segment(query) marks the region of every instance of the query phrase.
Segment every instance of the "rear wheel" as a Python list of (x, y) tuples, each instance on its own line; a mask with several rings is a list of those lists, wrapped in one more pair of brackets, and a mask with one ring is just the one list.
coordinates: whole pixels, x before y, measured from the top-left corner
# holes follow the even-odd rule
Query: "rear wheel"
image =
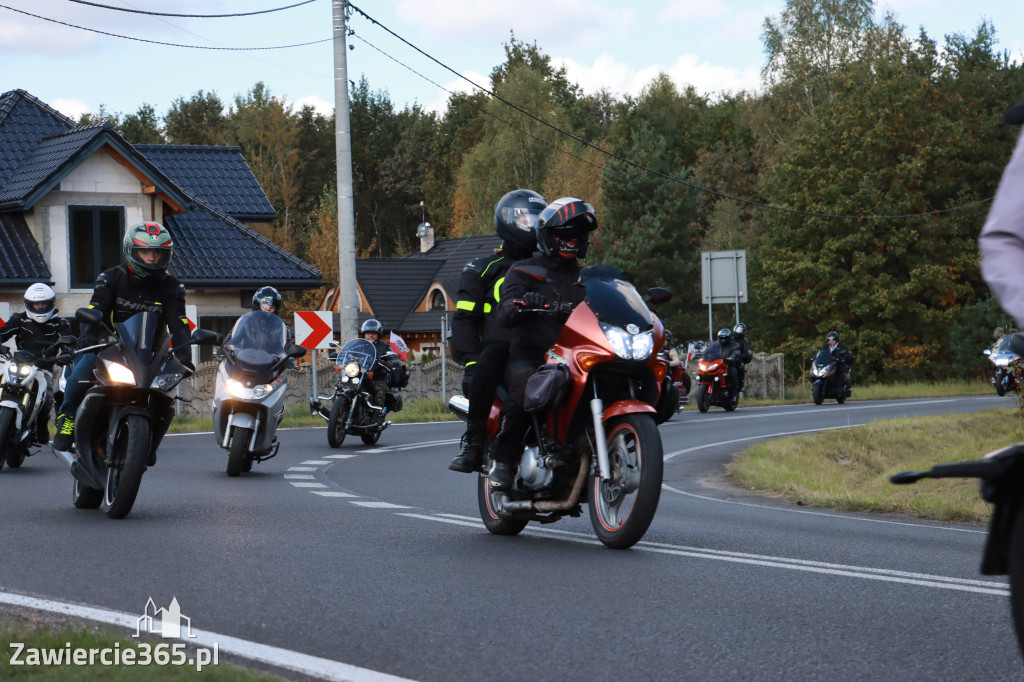
[(650, 414), (628, 414), (611, 420), (605, 425), (611, 478), (603, 482), (598, 471), (591, 474), (589, 508), (591, 522), (597, 536), (607, 547), (626, 550), (642, 538), (653, 519), (659, 502), (663, 473), (663, 447), (657, 427)]
[(701, 382), (698, 386), (696, 396), (696, 403), (700, 412), (705, 413), (707, 412), (710, 406), (710, 386)]
[[(231, 446), (229, 452), (229, 458), (226, 471), (229, 477), (237, 477), (242, 471), (246, 471), (251, 468), (251, 460), (248, 451), (248, 445), (252, 436), (252, 429), (241, 427), (236, 427), (232, 436)], [(245, 468), (248, 461), (249, 467)]]
[(96, 509), (100, 507), (104, 497), (104, 490), (92, 488), (86, 486), (75, 478), (73, 486), (73, 503), (76, 508), (83, 509)]
[(489, 532), (496, 535), (513, 536), (519, 534), (528, 524), (528, 519), (518, 518), (501, 518), (496, 511), (499, 507), (501, 495), (506, 493), (493, 492), (490, 488), (487, 476), (482, 473), (478, 478), (478, 503), (480, 514), (485, 526)]
[(14, 454), (18, 448), (16, 444), (12, 444), (11, 441), (14, 429), (14, 409), (9, 407), (0, 408), (0, 471), (2, 471), (5, 462), (8, 462), (16, 458)]
[(335, 399), (332, 407), (328, 423), (328, 442), (331, 448), (338, 448), (342, 446), (346, 435), (345, 428), (345, 423), (347, 419), (348, 413), (349, 400), (344, 395), (338, 395)]
[(822, 382), (816, 382), (812, 387), (812, 397), (815, 405), (822, 405), (824, 398), (824, 387)]
[(103, 507), (110, 518), (123, 518), (131, 511), (139, 489), (151, 446), (151, 434), (149, 421), (139, 415), (132, 414), (126, 416), (119, 426), (114, 445), (113, 462), (108, 468), (103, 503)]
[(730, 412), (735, 410), (738, 406), (739, 398), (739, 393), (737, 392), (731, 396), (723, 407), (726, 411)]

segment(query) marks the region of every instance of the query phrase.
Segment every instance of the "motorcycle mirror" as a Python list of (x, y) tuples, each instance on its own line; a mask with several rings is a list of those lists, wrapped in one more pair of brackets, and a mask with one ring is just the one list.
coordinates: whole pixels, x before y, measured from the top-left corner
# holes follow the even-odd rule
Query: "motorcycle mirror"
[(78, 322), (92, 324), (98, 324), (102, 322), (103, 316), (102, 312), (93, 308), (78, 308), (75, 314), (75, 318)]
[(890, 476), (890, 482), (898, 485), (914, 483), (925, 477), (925, 472), (913, 471), (904, 471)]
[(989, 356), (993, 355), (992, 354), (992, 352), (990, 349), (986, 349), (982, 351), (984, 355)]
[(219, 345), (223, 340), (223, 335), (213, 331), (199, 328), (198, 328), (193, 331), (191, 339), (191, 343), (195, 345)]
[(295, 344), (289, 344), (286, 350), (286, 356), (293, 358), (300, 358), (306, 355), (307, 350), (303, 346)]
[(671, 291), (662, 287), (653, 287), (648, 290), (649, 299), (648, 300), (648, 305), (655, 305), (664, 303), (670, 300), (673, 296)]

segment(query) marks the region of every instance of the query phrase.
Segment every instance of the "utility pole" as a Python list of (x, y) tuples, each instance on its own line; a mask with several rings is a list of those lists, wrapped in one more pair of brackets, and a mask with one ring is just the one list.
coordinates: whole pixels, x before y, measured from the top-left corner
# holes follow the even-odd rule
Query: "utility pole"
[(352, 171), (352, 163), (347, 66), (347, 36), (346, 13), (350, 4), (345, 0), (332, 0), (335, 79), (335, 120), (337, 185), (339, 278), (337, 299), (340, 321), (339, 330), (342, 341), (356, 337), (359, 301), (356, 274), (354, 223), (354, 201)]

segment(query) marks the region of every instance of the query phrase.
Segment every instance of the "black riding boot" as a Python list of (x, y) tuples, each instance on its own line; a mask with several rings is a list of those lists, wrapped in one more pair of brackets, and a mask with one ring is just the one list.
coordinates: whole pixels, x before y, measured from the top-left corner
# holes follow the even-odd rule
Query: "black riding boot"
[(467, 423), (467, 428), (462, 440), (463, 446), (460, 454), (453, 459), (448, 468), (454, 471), (466, 473), (472, 473), (479, 470), (482, 463), (484, 422), (472, 420)]

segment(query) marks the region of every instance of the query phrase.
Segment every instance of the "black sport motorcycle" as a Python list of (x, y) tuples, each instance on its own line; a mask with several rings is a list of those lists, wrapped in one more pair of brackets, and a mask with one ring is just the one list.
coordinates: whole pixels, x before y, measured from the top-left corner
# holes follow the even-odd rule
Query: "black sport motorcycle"
[(812, 400), (817, 405), (821, 405), (825, 399), (834, 399), (842, 405), (851, 394), (848, 382), (848, 377), (841, 372), (839, 362), (828, 347), (824, 347), (817, 354), (812, 363), (810, 373), (813, 380), (812, 389)]
[[(986, 454), (981, 460), (936, 465), (926, 471), (906, 471), (891, 476), (890, 481), (895, 484), (912, 484), (924, 478), (980, 478), (980, 493), (983, 499), (994, 505), (979, 573), (985, 575), (1009, 575), (1011, 613), (1019, 646), (1024, 654), (1024, 442)], [(1024, 355), (1024, 334), (1014, 334), (1009, 341), (1016, 355)]]
[[(163, 317), (157, 313), (141, 312), (115, 325), (116, 335), (103, 343), (81, 349), (77, 353), (97, 351), (95, 380), (76, 412), (74, 446), (78, 456), (55, 450), (55, 454), (68, 464), (74, 478), (73, 503), (77, 508), (94, 509), (102, 507), (110, 518), (124, 518), (133, 508), (145, 469), (155, 464), (157, 450), (174, 416), (173, 404), (178, 384), (193, 373), (170, 353), (169, 339)], [(102, 323), (102, 313), (89, 307), (76, 311), (76, 318), (80, 323), (97, 324)], [(211, 331), (198, 329), (193, 332), (191, 344), (210, 345), (217, 343), (218, 335)]]

